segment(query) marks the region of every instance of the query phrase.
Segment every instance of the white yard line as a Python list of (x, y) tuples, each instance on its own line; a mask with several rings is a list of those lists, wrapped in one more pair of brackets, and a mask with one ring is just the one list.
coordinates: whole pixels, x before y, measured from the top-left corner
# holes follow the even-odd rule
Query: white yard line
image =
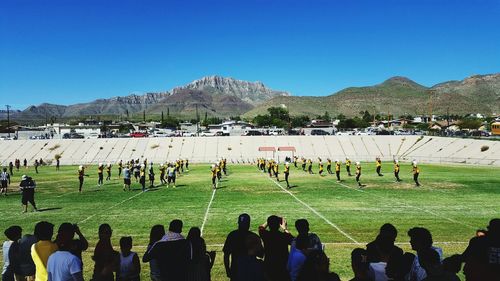
[[(112, 209), (132, 199), (145, 193), (146, 192), (140, 192), (128, 198), (121, 201), (122, 202), (117, 203), (114, 205), (102, 211), (107, 211)], [(96, 213), (92, 215), (77, 223), (79, 223), (79, 224), (83, 223), (96, 216), (100, 214), (101, 213)]]
[(201, 235), (202, 236), (203, 236), (204, 230), (205, 225), (208, 218), (209, 211), (214, 199), (215, 195), (217, 189), (213, 189), (212, 195), (206, 210), (202, 224), (201, 229), (200, 227)]
[[(376, 197), (381, 198), (388, 200), (391, 200), (401, 205), (421, 211), (432, 215), (437, 217), (459, 225), (465, 226), (471, 229), (476, 229), (478, 228), (470, 225), (456, 220), (436, 213), (432, 211), (419, 207), (411, 205), (405, 202), (395, 199), (390, 198), (380, 195), (369, 192), (365, 192), (365, 190), (351, 187), (345, 184), (337, 182), (334, 182), (337, 184), (345, 187), (349, 189), (367, 194), (369, 194)], [(329, 180), (327, 179), (325, 178), (325, 180)]]
[(283, 192), (287, 193), (291, 196), (297, 201), (303, 205), (315, 214), (322, 219), (328, 224), (334, 228), (343, 235), (347, 238), (355, 243), (355, 244), (359, 245), (361, 244), (352, 237), (341, 229), (335, 224), (326, 218), (324, 216), (309, 205), (298, 198), (292, 193), (286, 189), (277, 182), (272, 179), (269, 178), (272, 182), (278, 186)]

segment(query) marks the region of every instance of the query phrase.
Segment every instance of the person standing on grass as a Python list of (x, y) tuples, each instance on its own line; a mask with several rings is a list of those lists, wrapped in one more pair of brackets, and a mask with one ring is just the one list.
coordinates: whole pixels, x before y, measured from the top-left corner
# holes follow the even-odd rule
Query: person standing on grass
[(164, 164), (162, 163), (161, 163), (159, 168), (160, 172), (160, 179), (161, 185), (164, 185), (166, 183), (165, 176), (166, 168)]
[(190, 260), (189, 258), (187, 281), (210, 281), (211, 274), (210, 273), (214, 263), (215, 259), (215, 251), (207, 252), (205, 240), (201, 236), (201, 230), (197, 227), (192, 227), (189, 231), (187, 238), (186, 238), (189, 244), (190, 250)]
[(284, 172), (285, 180), (287, 184), (287, 188), (289, 189), (290, 187), (289, 180), (290, 166), (289, 162), (285, 162)]
[(418, 180), (418, 179), (420, 172), (420, 168), (419, 170), (418, 164), (416, 160), (413, 160), (412, 163), (412, 168), (413, 178), (417, 188), (418, 186), (419, 188), (420, 184)]
[(107, 177), (106, 176), (106, 181), (112, 180), (111, 179), (111, 170), (112, 166), (109, 162), (106, 167)]
[(83, 192), (82, 191), (82, 189), (84, 182), (84, 177), (88, 175), (85, 174), (85, 167), (82, 165), (80, 165), (78, 171), (79, 187), (79, 193)]
[(376, 157), (376, 172), (378, 176), (383, 176), (383, 174), (381, 174), (381, 163), (382, 165), (380, 157)]
[(140, 276), (141, 268), (139, 258), (136, 252), (131, 251), (132, 247), (132, 237), (129, 236), (125, 237), (121, 237), (120, 242), (120, 269), (117, 275), (116, 281), (140, 281)]
[(20, 167), (20, 159), (17, 159), (16, 157), (15, 162), (16, 171), (19, 171)]
[(185, 162), (186, 167), (186, 171), (189, 171), (189, 159), (186, 159)]
[(362, 185), (360, 181), (362, 166), (361, 168), (361, 164), (358, 160), (358, 162), (356, 162), (356, 182), (357, 182), (359, 187), (360, 187), (361, 189)]
[(308, 172), (309, 174), (313, 174), (312, 167), (313, 164), (312, 159), (308, 159)]
[(124, 183), (123, 187), (123, 191), (128, 190), (130, 191), (131, 179), (131, 172), (127, 164), (123, 170), (123, 179)]
[(57, 243), (58, 250), (50, 255), (48, 259), (47, 266), (48, 281), (60, 281), (64, 280), (83, 281), (83, 272), (81, 260), (76, 256), (70, 252), (74, 230), (72, 224), (68, 223), (64, 223), (59, 227)]
[(38, 211), (34, 198), (36, 184), (34, 180), (26, 175), (23, 175), (20, 183), (19, 186), (22, 193), (22, 197), (21, 201), (24, 209), (23, 208), (23, 213), (27, 213), (28, 203), (32, 204), (34, 211)]
[(269, 280), (278, 281), (288, 281), (289, 279), (288, 273), (286, 268), (289, 254), (288, 247), (292, 243), (293, 237), (288, 230), (287, 227), (286, 219), (273, 215), (267, 218), (267, 222), (259, 226), (258, 231), (264, 245), (264, 271)]
[(98, 166), (97, 171), (98, 169), (98, 186), (100, 187), (103, 183), (103, 179), (104, 165), (101, 163), (99, 163)]
[(394, 161), (394, 175), (396, 179), (396, 182), (401, 182), (401, 179), (399, 178), (400, 166), (399, 162), (396, 158)]
[(273, 164), (273, 172), (275, 177), (278, 182), (279, 182), (279, 161), (275, 161)]
[(217, 186), (217, 166), (216, 164), (212, 164), (211, 169), (212, 185), (213, 189), (215, 190)]
[(155, 176), (153, 162), (151, 162), (149, 166), (148, 174), (150, 186), (150, 188), (153, 188), (154, 186)]
[(13, 170), (14, 166), (12, 162), (13, 161), (9, 162), (9, 173), (12, 177), (13, 175)]
[(319, 176), (320, 175), (321, 177), (324, 169), (323, 166), (324, 168), (324, 166), (321, 158), (318, 158)]
[(146, 168), (145, 164), (141, 164), (140, 169), (140, 177), (139, 181), (141, 185), (142, 189), (142, 192), (145, 192), (146, 190), (146, 186), (145, 188), (146, 182), (146, 177), (145, 179), (146, 172)]
[(26, 157), (23, 161), (23, 165), (26, 170), (28, 168), (27, 164), (27, 160)]
[(39, 163), (37, 159), (35, 159), (34, 164), (34, 166), (36, 174), (38, 174), (38, 169)]
[(95, 263), (94, 267), (92, 280), (99, 281), (115, 281), (114, 273), (118, 271), (120, 263), (119, 253), (114, 250), (111, 242), (112, 230), (109, 224), (101, 224), (98, 231), (99, 239), (95, 247), (94, 254), (92, 257)]
[(350, 159), (347, 156), (346, 158), (346, 163), (345, 161), (346, 170), (348, 174), (349, 177), (352, 176), (351, 171), (351, 163), (352, 163)]
[(186, 281), (190, 252), (189, 242), (181, 235), (183, 224), (181, 220), (175, 219), (170, 222), (169, 230), (160, 241), (156, 242), (150, 249), (149, 251), (144, 254), (143, 261), (147, 262), (153, 259), (157, 259), (160, 269), (161, 280), (182, 281)]
[(167, 188), (169, 187), (172, 182), (174, 189), (176, 186), (176, 171), (173, 164), (171, 163), (170, 163), (167, 169)]
[(329, 158), (327, 158), (327, 170), (328, 174), (333, 174), (331, 167), (332, 165), (332, 160)]
[(56, 171), (59, 171), (60, 169), (60, 160), (58, 157), (56, 160)]
[(6, 168), (3, 168), (3, 172), (0, 173), (0, 195), (4, 195), (7, 196), (7, 192), (8, 186), (11, 182), (10, 178), (10, 174), (8, 173)]
[(341, 182), (340, 174), (341, 168), (341, 162), (337, 159), (335, 162), (335, 175), (336, 173), (337, 182)]
[(123, 162), (121, 159), (118, 164), (118, 178), (120, 178), (122, 173), (123, 166)]
[(250, 231), (249, 232), (250, 224), (250, 216), (245, 213), (238, 216), (238, 229), (229, 233), (226, 239), (223, 248), (224, 258), (224, 265), (227, 277), (229, 277), (231, 281), (239, 281), (238, 277), (240, 276), (241, 271), (245, 270), (245, 268), (241, 268), (243, 263), (248, 259), (249, 251), (249, 245), (245, 242), (248, 240), (254, 240), (258, 243), (251, 243), (259, 247), (252, 250), (252, 256), (263, 257), (264, 253), (264, 250), (260, 241), (260, 237), (256, 234)]
[(3, 257), (2, 281), (15, 281), (15, 275), (19, 270), (19, 239), (21, 239), (22, 233), (22, 228), (19, 226), (12, 226), (3, 231), (8, 240), (4, 242), (2, 247)]
[(53, 253), (58, 250), (57, 243), (52, 242), (53, 232), (54, 225), (46, 221), (42, 221), (35, 225), (34, 234), (37, 238), (38, 242), (32, 245), (31, 250), (31, 256), (35, 265), (36, 269), (35, 277), (35, 281), (45, 281), (48, 279), (47, 272), (47, 264), (49, 256)]
[[(149, 244), (148, 244), (146, 252), (149, 252), (152, 247), (159, 241), (162, 239), (165, 234), (165, 229), (163, 225), (155, 225), (151, 228), (150, 235)], [(161, 281), (161, 276), (159, 260), (152, 258), (149, 260), (150, 268), (150, 273), (151, 281)], [(147, 262), (143, 258), (143, 262)]]

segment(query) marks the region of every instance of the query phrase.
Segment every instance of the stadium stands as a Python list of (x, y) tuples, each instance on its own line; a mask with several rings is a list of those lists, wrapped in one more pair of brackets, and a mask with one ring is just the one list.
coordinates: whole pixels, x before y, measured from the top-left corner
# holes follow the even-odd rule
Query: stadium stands
[[(273, 152), (265, 151), (258, 152), (258, 148), (268, 146), (277, 148), (281, 146), (295, 147), (296, 151), (294, 155), (314, 159), (318, 157), (344, 160), (346, 156), (357, 161), (373, 161), (376, 156), (380, 156), (383, 161), (390, 161), (395, 158), (405, 161), (417, 160), (426, 163), (454, 163), (488, 165), (500, 165), (500, 143), (496, 141), (425, 136), (312, 136), (233, 136), (227, 137), (144, 138), (114, 139), (39, 140), (4, 140), (0, 142), (2, 149), (0, 156), (0, 164), (5, 165), (17, 158), (22, 159), (26, 158), (31, 165), (35, 159), (42, 159), (49, 164), (57, 154), (61, 155), (61, 165), (100, 163), (115, 163), (120, 160), (139, 159), (145, 159), (158, 163), (167, 159), (174, 160), (179, 158), (188, 159), (194, 163), (203, 163), (212, 162), (223, 157), (234, 163), (246, 163), (254, 161), (258, 157), (273, 158)], [(282, 161), (287, 156), (291, 156), (291, 152), (274, 152), (276, 159)]]

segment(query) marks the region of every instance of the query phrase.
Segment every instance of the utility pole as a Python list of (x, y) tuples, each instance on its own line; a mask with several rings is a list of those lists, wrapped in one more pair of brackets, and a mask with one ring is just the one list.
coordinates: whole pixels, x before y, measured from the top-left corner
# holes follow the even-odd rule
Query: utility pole
[(198, 109), (198, 104), (195, 104), (196, 112), (196, 135), (199, 136), (199, 121), (200, 121)]
[(435, 90), (431, 90), (433, 89), (429, 90), (428, 89), (429, 99), (429, 118), (428, 123), (432, 123), (432, 116), (433, 106), (433, 102), (432, 98), (435, 93)]
[(6, 105), (7, 111), (7, 128), (8, 136), (10, 139), (10, 107), (11, 107), (10, 105)]

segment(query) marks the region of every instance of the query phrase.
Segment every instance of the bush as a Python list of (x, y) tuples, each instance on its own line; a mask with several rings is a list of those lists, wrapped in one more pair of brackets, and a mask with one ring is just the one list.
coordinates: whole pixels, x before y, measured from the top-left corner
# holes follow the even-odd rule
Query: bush
[(489, 148), (489, 146), (485, 145), (484, 144), (481, 148), (481, 152), (487, 151)]

